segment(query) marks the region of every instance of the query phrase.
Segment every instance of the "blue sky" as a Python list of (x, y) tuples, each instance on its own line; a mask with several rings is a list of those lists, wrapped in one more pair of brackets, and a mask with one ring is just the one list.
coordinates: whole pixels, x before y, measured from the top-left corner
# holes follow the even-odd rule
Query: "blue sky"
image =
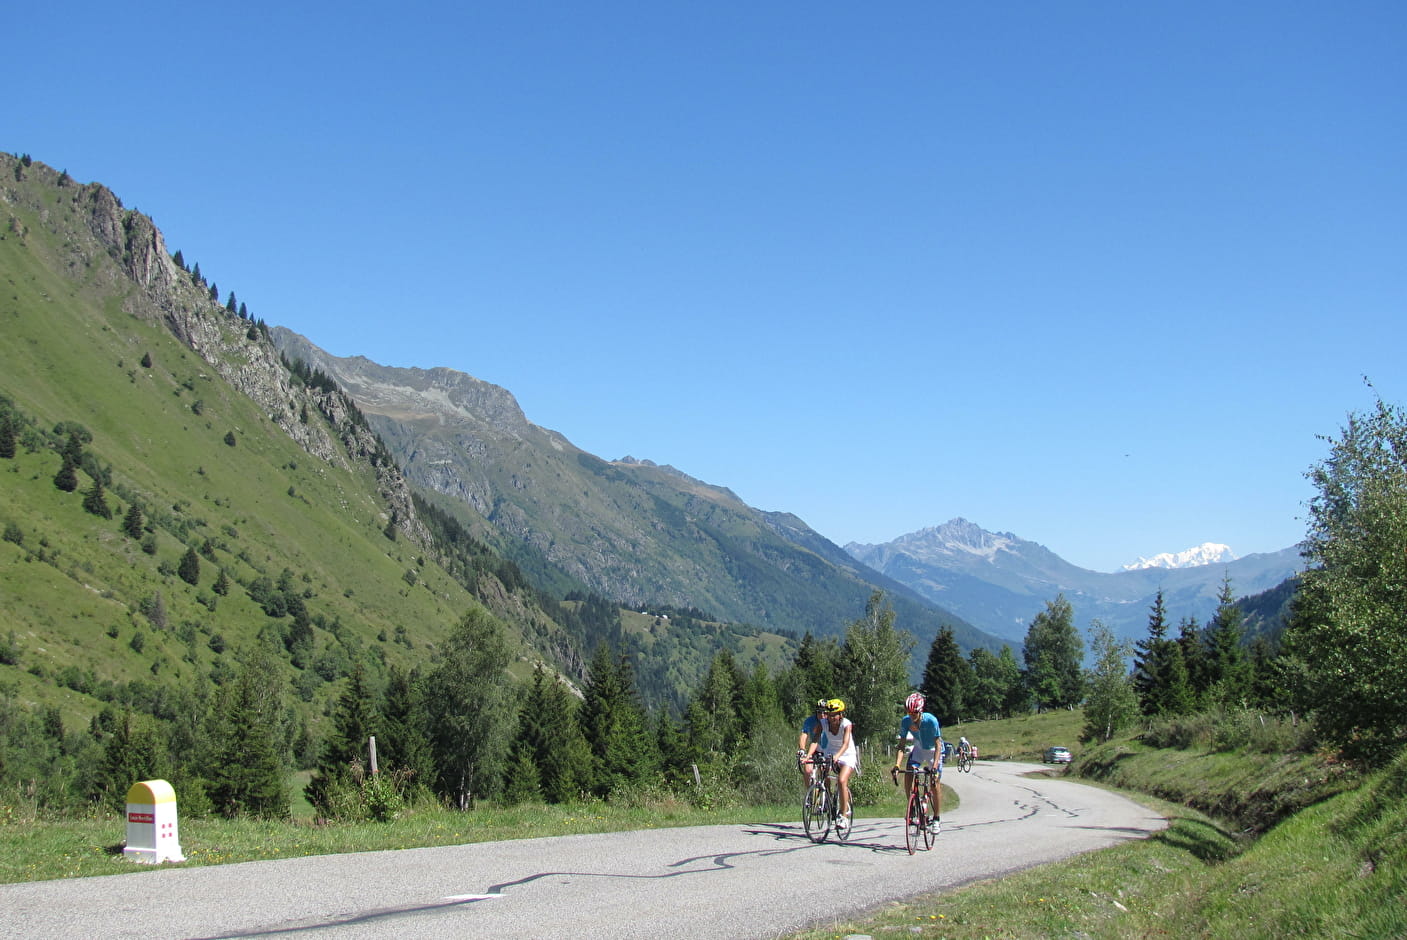
[(1365, 375), (1387, 401), (1407, 400), (1407, 5), (1396, 2), (735, 4), (351, 3), (82, 3), (21, 5), (7, 14), (9, 92), (0, 120), (0, 146), (105, 185), (156, 221), (171, 247), (266, 322), (299, 331), (330, 352), (401, 366), (449, 366), (510, 389), (531, 419), (608, 460), (632, 454), (730, 488), (754, 507), (793, 512), (834, 542), (880, 542), (958, 516), (1041, 543), (1074, 563), (1097, 570), (1214, 540), (1245, 554), (1289, 547), (1303, 537), (1310, 488), (1304, 476), (1351, 413), (1373, 406)]

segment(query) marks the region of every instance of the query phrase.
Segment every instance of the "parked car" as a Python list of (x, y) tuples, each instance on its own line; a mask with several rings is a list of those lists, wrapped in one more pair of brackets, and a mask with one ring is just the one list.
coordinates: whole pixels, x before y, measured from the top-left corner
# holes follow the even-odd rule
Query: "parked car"
[(1042, 762), (1051, 763), (1070, 763), (1072, 758), (1070, 751), (1066, 747), (1053, 746), (1046, 749)]

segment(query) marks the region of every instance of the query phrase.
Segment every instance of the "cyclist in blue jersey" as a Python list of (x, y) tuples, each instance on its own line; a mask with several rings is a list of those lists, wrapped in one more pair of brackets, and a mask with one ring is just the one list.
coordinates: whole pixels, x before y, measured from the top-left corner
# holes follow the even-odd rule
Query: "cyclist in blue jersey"
[(813, 713), (805, 719), (800, 732), (797, 752), (798, 768), (805, 782), (809, 786), (812, 781), (815, 768), (812, 764), (804, 762), (810, 744), (819, 741), (824, 728), (824, 714), (827, 707), (828, 699), (822, 698), (816, 703)]
[(935, 833), (940, 830), (941, 800), (941, 776), (943, 765), (943, 745), (940, 724), (935, 715), (924, 711), (925, 699), (921, 693), (914, 692), (907, 697), (905, 704), (906, 715), (900, 721), (896, 759), (890, 776), (897, 774), (904, 762), (905, 742), (912, 738), (913, 743), (908, 752), (907, 769), (912, 772), (906, 774), (906, 797), (912, 788), (914, 780), (913, 772), (925, 766), (931, 766), (939, 773), (931, 778), (930, 799), (934, 814), (929, 826)]

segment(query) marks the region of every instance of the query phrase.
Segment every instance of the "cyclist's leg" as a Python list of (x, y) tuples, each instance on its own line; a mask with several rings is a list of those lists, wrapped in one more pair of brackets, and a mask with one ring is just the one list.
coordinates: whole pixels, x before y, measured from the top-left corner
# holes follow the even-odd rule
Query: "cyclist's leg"
[(853, 766), (846, 764), (837, 764), (837, 776), (840, 793), (840, 801), (838, 805), (839, 812), (843, 814), (847, 813), (850, 807), (851, 796), (849, 782), (854, 770)]

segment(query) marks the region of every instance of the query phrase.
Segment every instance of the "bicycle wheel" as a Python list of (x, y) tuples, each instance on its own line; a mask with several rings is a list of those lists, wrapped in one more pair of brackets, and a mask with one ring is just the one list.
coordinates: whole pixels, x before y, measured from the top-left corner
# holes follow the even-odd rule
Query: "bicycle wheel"
[(970, 773), (973, 766), (973, 759), (969, 753), (960, 758), (959, 767), (960, 772)]
[(918, 846), (922, 843), (927, 826), (919, 793), (920, 781), (915, 778), (909, 797), (905, 820), (906, 847), (910, 855), (915, 854)]
[[(836, 833), (838, 841), (843, 842), (847, 841), (852, 831), (853, 826), (854, 795), (852, 791), (850, 804), (844, 812), (836, 811), (837, 820)], [(843, 818), (844, 826), (838, 823)], [(839, 795), (836, 798), (838, 807)]]
[(829, 809), (826, 789), (822, 783), (816, 782), (809, 787), (803, 802), (802, 812), (804, 829), (811, 840), (818, 843), (825, 840), (830, 826)]
[(925, 850), (930, 850), (933, 844), (935, 838), (935, 834), (930, 827), (930, 823), (932, 819), (930, 803), (926, 792), (921, 801), (923, 821), (922, 832), (922, 839)]

